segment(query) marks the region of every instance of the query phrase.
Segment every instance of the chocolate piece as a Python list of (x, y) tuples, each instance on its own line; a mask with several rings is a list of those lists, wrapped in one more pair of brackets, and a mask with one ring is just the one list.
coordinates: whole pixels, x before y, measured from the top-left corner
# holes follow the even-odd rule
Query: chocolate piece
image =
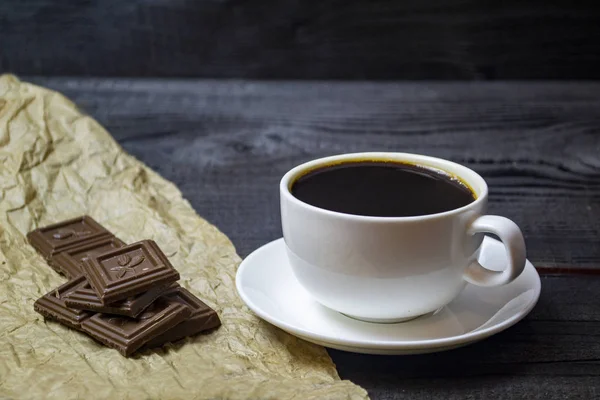
[(179, 286), (176, 282), (169, 285), (163, 285), (151, 288), (147, 291), (120, 301), (106, 305), (102, 304), (95, 291), (88, 285), (80, 288), (70, 293), (65, 300), (66, 305), (73, 308), (109, 314), (113, 314), (124, 315), (130, 317), (135, 317), (147, 308), (155, 300), (168, 290)]
[(73, 246), (84, 242), (112, 236), (112, 234), (87, 215), (79, 217), (37, 229), (28, 233), (27, 237), (30, 243), (44, 258), (48, 259), (53, 255), (65, 250)]
[(64, 300), (65, 296), (83, 286), (87, 284), (83, 275), (69, 281), (48, 293), (39, 299), (34, 304), (34, 310), (49, 319), (55, 320), (72, 328), (80, 330), (80, 323), (95, 314), (94, 313), (71, 308), (66, 305)]
[(74, 245), (59, 253), (50, 257), (48, 264), (58, 272), (71, 278), (82, 274), (81, 269), (81, 259), (106, 252), (121, 247), (126, 244), (116, 237), (107, 237), (89, 242), (88, 241)]
[(171, 300), (185, 305), (191, 310), (191, 314), (189, 318), (161, 335), (153, 339), (146, 344), (147, 348), (161, 346), (168, 342), (174, 342), (187, 336), (191, 336), (207, 330), (219, 327), (221, 324), (220, 320), (216, 312), (187, 290), (181, 287), (176, 287), (162, 296)]
[(165, 297), (160, 297), (137, 318), (132, 318), (102, 314), (96, 314), (81, 323), (82, 330), (97, 340), (112, 348), (116, 349), (124, 356), (129, 356), (150, 340), (172, 328), (190, 316), (191, 312), (189, 308), (178, 302)]
[(173, 267), (153, 240), (144, 240), (98, 255), (82, 260), (82, 272), (104, 305), (109, 304), (146, 291), (155, 286), (168, 284), (177, 281), (180, 277), (178, 272)]

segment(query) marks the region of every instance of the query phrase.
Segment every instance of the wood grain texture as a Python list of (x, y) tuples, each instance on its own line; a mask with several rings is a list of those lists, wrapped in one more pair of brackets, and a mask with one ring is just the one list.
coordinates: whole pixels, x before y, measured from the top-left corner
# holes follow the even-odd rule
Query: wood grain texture
[(374, 150), (416, 152), (445, 158), (465, 164), (483, 175), (490, 185), (489, 212), (512, 218), (524, 231), (529, 257), (538, 268), (600, 268), (600, 88), (600, 84), (518, 84), (496, 83), (450, 84), (284, 83), (76, 79), (46, 79), (36, 81), (62, 91), (102, 123), (128, 151), (177, 184), (199, 213), (218, 226), (231, 238), (242, 256), (268, 241), (281, 237), (277, 184), (281, 176), (294, 165), (314, 158), (338, 153)]
[(67, 1), (55, 0), (5, 0), (0, 3), (0, 72), (47, 75), (138, 76), (287, 79), (600, 79), (600, 8), (582, 3), (564, 0), (550, 2), (538, 0), (522, 1), (433, 0), (317, 1), (279, 0), (86, 0)]
[(431, 355), (387, 357), (330, 351), (342, 378), (350, 379), (366, 388), (374, 399), (496, 399), (519, 398), (551, 400), (569, 398), (588, 399), (600, 397), (600, 280), (597, 276), (563, 275), (571, 271), (600, 271), (600, 201), (600, 84), (582, 83), (565, 84), (531, 83), (415, 84), (244, 82), (104, 79), (34, 78), (35, 82), (62, 91), (100, 121), (128, 151), (177, 184), (199, 214), (213, 222), (232, 239), (242, 257), (267, 241), (280, 237), (277, 184), (281, 175), (293, 165), (316, 157), (348, 151), (379, 150), (410, 151), (439, 156), (462, 162), (484, 175), (491, 185), (490, 211), (513, 218), (525, 231), (530, 258), (537, 267), (562, 275), (543, 275), (541, 299), (530, 316), (505, 332), (480, 343), (460, 349)]
[(404, 356), (370, 356), (330, 350), (340, 375), (365, 387), (373, 399), (457, 399), (594, 399), (600, 397), (600, 307), (595, 295), (600, 289), (600, 279), (587, 279), (583, 277), (554, 276), (542, 278), (542, 293), (537, 306), (527, 318), (506, 331), (476, 344), (450, 351), (426, 355)]

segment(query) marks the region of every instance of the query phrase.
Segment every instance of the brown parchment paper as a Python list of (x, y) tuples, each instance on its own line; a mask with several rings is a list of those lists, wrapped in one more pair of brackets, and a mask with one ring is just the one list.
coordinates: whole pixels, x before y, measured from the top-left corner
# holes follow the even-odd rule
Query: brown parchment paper
[[(73, 103), (58, 93), (20, 81), (12, 75), (0, 76), (0, 398), (40, 398), (207, 399), (360, 399), (368, 397), (364, 390), (348, 381), (341, 381), (332, 362), (324, 349), (291, 336), (255, 317), (236, 295), (234, 276), (240, 259), (226, 236), (197, 215), (175, 186), (126, 153), (96, 121), (80, 112)], [(181, 283), (217, 310), (224, 324), (216, 332), (191, 338), (159, 350), (148, 350), (133, 358), (126, 359), (113, 350), (101, 346), (85, 335), (44, 319), (32, 310), (35, 300), (65, 280), (51, 269), (26, 241), (25, 234), (34, 228), (82, 214), (89, 214), (127, 243), (151, 237), (159, 244), (182, 276)]]

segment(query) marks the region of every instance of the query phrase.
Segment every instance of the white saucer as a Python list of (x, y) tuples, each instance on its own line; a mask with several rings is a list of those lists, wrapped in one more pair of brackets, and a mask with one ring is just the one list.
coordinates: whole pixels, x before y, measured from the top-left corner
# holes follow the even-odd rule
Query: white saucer
[[(284, 240), (278, 239), (257, 249), (242, 262), (237, 272), (236, 285), (240, 296), (250, 309), (263, 319), (293, 335), (324, 346), (352, 352), (375, 354), (412, 354), (442, 351), (470, 344), (502, 331), (515, 324), (527, 315), (535, 305), (540, 295), (541, 286), (539, 274), (528, 260), (524, 271), (517, 279), (508, 285), (492, 288), (480, 287), (468, 284), (460, 295), (450, 304), (434, 313), (405, 322), (393, 324), (369, 323), (353, 319), (325, 307), (315, 301), (296, 280), (287, 259)], [(495, 239), (485, 237), (479, 261), (487, 268), (500, 271), (506, 260), (504, 246)]]

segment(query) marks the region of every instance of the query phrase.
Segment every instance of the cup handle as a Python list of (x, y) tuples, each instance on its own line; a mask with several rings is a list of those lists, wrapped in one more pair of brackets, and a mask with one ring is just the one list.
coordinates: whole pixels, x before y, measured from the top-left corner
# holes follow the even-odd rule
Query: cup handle
[(485, 215), (479, 217), (473, 221), (468, 229), (467, 234), (472, 235), (485, 232), (497, 235), (503, 243), (508, 255), (508, 266), (502, 271), (493, 271), (485, 268), (476, 260), (470, 264), (465, 273), (464, 278), (467, 282), (480, 286), (490, 287), (503, 285), (509, 283), (519, 276), (524, 269), (526, 261), (526, 252), (524, 238), (519, 228), (514, 222), (507, 218), (493, 215)]

